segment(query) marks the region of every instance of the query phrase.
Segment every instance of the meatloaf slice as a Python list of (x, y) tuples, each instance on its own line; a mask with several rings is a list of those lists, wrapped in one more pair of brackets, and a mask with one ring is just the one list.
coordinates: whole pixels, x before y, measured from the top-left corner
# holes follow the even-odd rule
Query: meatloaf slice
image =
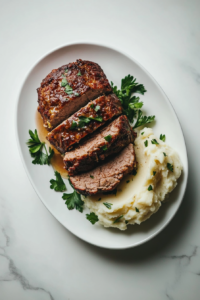
[(65, 154), (64, 159), (65, 168), (67, 169), (70, 176), (82, 173), (92, 169), (96, 166), (98, 162), (103, 160), (110, 155), (118, 152), (126, 146), (134, 141), (134, 134), (126, 116), (122, 115), (113, 121), (107, 126), (101, 129), (98, 132), (94, 132), (90, 138), (85, 140), (79, 144), (79, 147)]
[(71, 176), (70, 179), (73, 186), (78, 192), (84, 195), (94, 195), (101, 192), (108, 192), (114, 190), (120, 182), (120, 181), (124, 176), (132, 171), (136, 166), (135, 154), (133, 144), (131, 143), (118, 154), (116, 156), (105, 163), (86, 173), (80, 174), (82, 175)]
[(122, 112), (121, 102), (120, 101), (115, 94), (111, 94), (107, 96), (101, 96), (88, 104), (73, 115), (53, 130), (47, 135), (47, 139), (59, 152), (64, 153), (69, 150), (72, 145), (79, 142), (80, 140), (96, 130), (96, 129), (105, 124), (106, 121), (110, 120), (114, 117), (120, 115)]
[(101, 67), (96, 63), (79, 59), (76, 62), (65, 65), (57, 69), (52, 70), (50, 74), (42, 81), (41, 86), (37, 89), (38, 95), (38, 102), (39, 104), (38, 109), (43, 119), (44, 125), (49, 131), (51, 130), (67, 118), (90, 101), (105, 93), (106, 94), (111, 93), (112, 89)]

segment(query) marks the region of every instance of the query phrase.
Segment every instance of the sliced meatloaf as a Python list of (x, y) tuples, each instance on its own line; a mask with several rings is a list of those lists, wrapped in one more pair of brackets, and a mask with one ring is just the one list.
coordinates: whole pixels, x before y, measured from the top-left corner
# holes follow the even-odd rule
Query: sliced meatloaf
[(103, 160), (110, 155), (118, 152), (126, 146), (134, 141), (134, 134), (132, 129), (126, 116), (120, 116), (105, 127), (93, 133), (89, 139), (85, 139), (82, 143), (79, 144), (79, 147), (71, 151), (67, 152), (64, 157), (64, 163), (67, 170), (70, 176), (84, 172), (93, 169), (98, 163), (98, 162)]
[(136, 166), (134, 147), (132, 143), (131, 143), (113, 158), (89, 172), (81, 174), (82, 175), (71, 176), (70, 179), (73, 186), (78, 192), (84, 195), (94, 195), (101, 192), (108, 192), (114, 190), (120, 182), (123, 177), (127, 174), (131, 172)]
[(96, 129), (105, 124), (105, 122), (110, 120), (114, 117), (120, 115), (122, 112), (121, 102), (120, 101), (115, 94), (110, 94), (107, 96), (101, 96), (89, 103), (53, 130), (47, 135), (47, 139), (59, 152), (64, 153), (69, 150), (71, 146), (75, 144), (80, 142), (80, 140), (96, 130)]
[(107, 94), (113, 91), (101, 67), (96, 63), (79, 59), (76, 62), (65, 65), (57, 69), (52, 70), (50, 74), (42, 81), (41, 86), (37, 89), (38, 95), (38, 102), (39, 104), (38, 109), (43, 119), (44, 125), (49, 131), (51, 130), (67, 118), (90, 101), (105, 93)]

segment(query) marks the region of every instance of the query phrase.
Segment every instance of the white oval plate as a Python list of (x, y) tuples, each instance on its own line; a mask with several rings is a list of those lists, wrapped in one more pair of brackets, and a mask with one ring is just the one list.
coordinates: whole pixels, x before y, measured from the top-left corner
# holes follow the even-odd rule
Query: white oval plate
[[(187, 183), (188, 171), (187, 153), (183, 135), (179, 122), (169, 101), (163, 91), (149, 73), (139, 64), (135, 60), (120, 52), (107, 46), (87, 43), (78, 43), (64, 46), (48, 54), (44, 57), (35, 65), (27, 76), (23, 84), (18, 100), (16, 114), (16, 123), (18, 144), (23, 163), (29, 178), (35, 190), (46, 207), (59, 222), (75, 235), (85, 241), (97, 246), (112, 249), (123, 249), (136, 246), (145, 242), (157, 235), (170, 221), (177, 211), (183, 198)], [(83, 214), (75, 210), (69, 211), (62, 198), (62, 193), (57, 193), (49, 188), (49, 182), (54, 176), (52, 167), (48, 166), (33, 165), (26, 143), (29, 129), (33, 130), (36, 128), (35, 119), (35, 114), (37, 107), (37, 95), (36, 88), (38, 88), (43, 78), (53, 69), (74, 61), (79, 58), (96, 62), (102, 67), (110, 82), (112, 81), (120, 87), (121, 80), (125, 75), (130, 74), (137, 78), (137, 82), (144, 84), (147, 91), (146, 95), (141, 97), (144, 102), (144, 110), (147, 115), (156, 115), (156, 122), (153, 129), (158, 138), (161, 132), (167, 136), (167, 143), (173, 147), (179, 154), (183, 164), (184, 172), (180, 179), (177, 187), (171, 195), (167, 204), (162, 206), (159, 211), (148, 220), (140, 225), (128, 226), (127, 231), (121, 231), (117, 229), (107, 229), (97, 224), (93, 225), (87, 220), (85, 215), (88, 211), (84, 209)]]

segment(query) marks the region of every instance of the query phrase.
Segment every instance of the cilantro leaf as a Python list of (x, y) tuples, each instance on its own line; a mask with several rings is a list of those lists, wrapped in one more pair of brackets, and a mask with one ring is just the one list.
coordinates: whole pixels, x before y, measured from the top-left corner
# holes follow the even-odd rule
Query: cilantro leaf
[(172, 173), (173, 171), (173, 165), (169, 163), (167, 163), (167, 167)]
[[(40, 141), (36, 129), (35, 132), (31, 132), (33, 131), (29, 130), (29, 134), (31, 138), (27, 142), (28, 148), (29, 146), (29, 151), (31, 155), (32, 158), (34, 158), (32, 162), (34, 164), (45, 165), (49, 165), (50, 163), (50, 161), (54, 154), (54, 152), (49, 146), (49, 154), (48, 156), (47, 150), (45, 144)], [(42, 151), (44, 147), (46, 153), (43, 153)]]
[(66, 78), (64, 77), (61, 82), (61, 86), (64, 87), (68, 84), (68, 82)]
[(111, 206), (114, 204), (105, 202), (103, 204), (109, 209), (113, 208)]
[(113, 224), (118, 223), (123, 216), (122, 214), (121, 216), (120, 216), (116, 219), (114, 220)]
[(63, 200), (66, 200), (65, 203), (67, 206), (69, 210), (71, 210), (75, 209), (79, 211), (80, 212), (84, 211), (83, 210), (83, 206), (84, 202), (81, 199), (81, 195), (74, 190), (74, 192), (69, 194), (64, 193), (62, 197)]
[(108, 142), (110, 142), (112, 138), (112, 136), (110, 134), (104, 137), (104, 139)]
[(165, 142), (166, 136), (161, 134), (160, 135), (160, 140), (163, 140), (161, 141)]
[(99, 221), (98, 216), (93, 212), (89, 213), (91, 214), (86, 214), (86, 216), (87, 220), (89, 220), (94, 226), (95, 223)]
[(56, 180), (52, 179), (50, 180), (51, 186), (50, 184), (50, 188), (56, 190), (54, 191), (58, 191), (62, 192), (66, 190), (66, 186), (59, 172), (55, 171)]
[(154, 139), (150, 141), (152, 142), (150, 143), (158, 145), (159, 144), (156, 139)]

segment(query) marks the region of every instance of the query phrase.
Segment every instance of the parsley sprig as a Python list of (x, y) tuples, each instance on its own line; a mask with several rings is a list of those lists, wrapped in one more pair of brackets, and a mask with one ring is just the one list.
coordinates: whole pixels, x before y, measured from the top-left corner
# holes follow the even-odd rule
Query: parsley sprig
[(89, 220), (94, 226), (95, 223), (99, 221), (98, 216), (93, 212), (89, 213), (91, 214), (86, 214), (86, 216), (87, 220)]
[[(84, 203), (81, 198), (81, 196), (75, 189), (73, 192), (68, 194), (64, 193), (62, 197), (63, 200), (66, 200), (65, 203), (67, 206), (69, 210), (71, 210), (75, 209), (79, 211), (80, 212), (84, 211), (83, 210), (83, 207)], [(69, 182), (72, 188), (74, 189), (72, 184), (71, 183), (70, 179), (69, 178)]]
[[(54, 153), (53, 148), (52, 150), (49, 146), (49, 155), (48, 153), (44, 142), (42, 143), (39, 138), (38, 135), (36, 128), (34, 132), (30, 130), (29, 129), (29, 134), (31, 138), (27, 141), (27, 144), (29, 148), (29, 151), (31, 155), (34, 159), (32, 162), (33, 164), (46, 165), (50, 165), (51, 158), (53, 157)], [(42, 151), (44, 148), (46, 153), (42, 152)]]
[(56, 191), (62, 192), (66, 190), (66, 186), (59, 172), (55, 171), (54, 173), (56, 178), (56, 181), (55, 179), (51, 179), (50, 182), (51, 183), (50, 188), (55, 190)]
[(129, 75), (124, 77), (121, 81), (121, 88), (119, 91), (116, 85), (115, 87), (112, 81), (111, 85), (113, 89), (113, 92), (117, 95), (120, 100), (122, 104), (124, 114), (126, 114), (131, 124), (134, 120), (136, 117), (136, 121), (133, 127), (134, 128), (136, 128), (143, 125), (151, 122), (155, 120), (155, 116), (151, 116), (147, 117), (142, 115), (142, 111), (139, 109), (143, 107), (143, 102), (140, 102), (140, 98), (132, 95), (135, 93), (139, 93), (143, 95), (146, 91), (144, 85), (137, 83), (135, 78), (129, 74)]

